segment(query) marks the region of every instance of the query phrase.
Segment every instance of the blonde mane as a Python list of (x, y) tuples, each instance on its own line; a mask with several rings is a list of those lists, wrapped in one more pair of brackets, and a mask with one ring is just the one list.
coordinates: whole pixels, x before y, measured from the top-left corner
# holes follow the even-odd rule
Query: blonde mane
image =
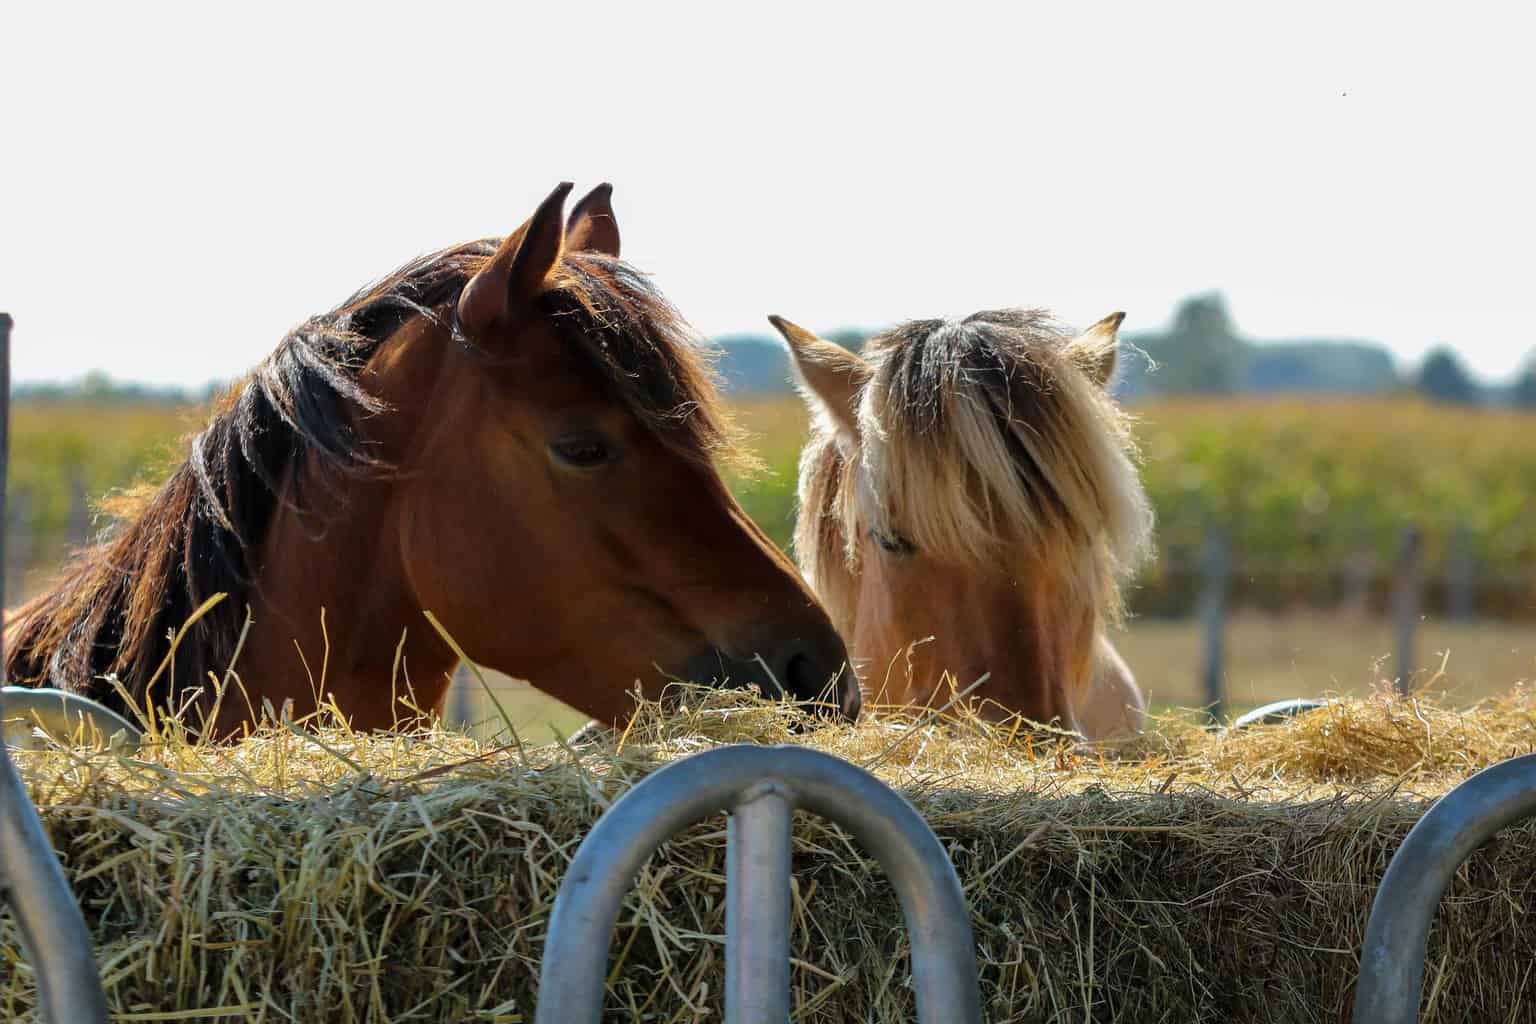
[(851, 630), (855, 620), (860, 539), (868, 531), (907, 541), (918, 551), (953, 565), (1014, 565), (1055, 576), (1055, 591), (1096, 610), (1101, 622), (1115, 623), (1123, 613), (1121, 587), (1148, 551), (1153, 519), (1137, 470), (1138, 455), (1129, 418), (1092, 374), (1114, 354), (1097, 339), (1075, 337), (1042, 310), (983, 311), (963, 319), (910, 321), (870, 340), (862, 354), (874, 372), (856, 397), (859, 438), (854, 439), (822, 410), (801, 458), (796, 548), (800, 566), (841, 630)]

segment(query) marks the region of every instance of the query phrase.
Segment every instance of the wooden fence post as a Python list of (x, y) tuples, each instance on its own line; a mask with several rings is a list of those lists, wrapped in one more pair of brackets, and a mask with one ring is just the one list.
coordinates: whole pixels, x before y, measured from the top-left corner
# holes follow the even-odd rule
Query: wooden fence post
[(1476, 562), (1473, 554), (1471, 537), (1466, 527), (1460, 526), (1452, 533), (1448, 563), (1447, 596), (1447, 616), (1455, 621), (1464, 622), (1472, 620), (1476, 614)]
[(1405, 694), (1409, 692), (1412, 674), (1415, 668), (1414, 641), (1420, 615), (1421, 557), (1422, 538), (1418, 527), (1410, 527), (1404, 531), (1395, 568), (1393, 615), (1396, 638), (1396, 658), (1395, 663), (1396, 681), (1399, 691)]
[(68, 468), (68, 483), (70, 504), (66, 528), (66, 543), (71, 548), (83, 547), (90, 542), (92, 530), (92, 517), (88, 492), (84, 477), (83, 466), (73, 461)]
[(1225, 636), (1227, 603), (1231, 566), (1229, 537), (1223, 528), (1213, 528), (1207, 536), (1202, 555), (1203, 582), (1200, 600), (1200, 615), (1203, 627), (1204, 646), (1203, 650), (1202, 679), (1206, 705), (1212, 718), (1218, 722), (1225, 718)]
[(31, 504), (28, 491), (16, 491), (7, 493), (5, 513), (6, 544), (3, 562), (0, 562), (0, 572), (4, 573), (7, 586), (6, 592), (14, 596), (26, 597), (25, 580), (33, 559), (33, 542)]

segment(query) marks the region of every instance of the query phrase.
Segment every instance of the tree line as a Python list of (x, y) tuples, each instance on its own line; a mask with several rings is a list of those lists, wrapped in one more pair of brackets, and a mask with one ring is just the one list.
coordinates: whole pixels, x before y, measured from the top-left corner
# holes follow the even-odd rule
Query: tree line
[[(1114, 384), (1117, 395), (1126, 400), (1177, 395), (1311, 394), (1380, 396), (1416, 393), (1437, 402), (1466, 406), (1495, 405), (1536, 409), (1536, 362), (1529, 363), (1512, 381), (1490, 385), (1479, 384), (1450, 345), (1435, 348), (1416, 366), (1402, 371), (1386, 347), (1373, 341), (1327, 338), (1254, 341), (1238, 335), (1221, 293), (1207, 293), (1186, 298), (1165, 330), (1126, 333), (1127, 349)], [(717, 338), (718, 366), (727, 390), (744, 394), (786, 394), (792, 387), (792, 373), (783, 345), (775, 336), (735, 333)], [(40, 400), (86, 399), (127, 403), (187, 403), (207, 401), (217, 391), (217, 385), (188, 389), (114, 381), (98, 370), (72, 382), (19, 383), (15, 396)], [(827, 332), (824, 336), (856, 352), (875, 331), (859, 327)]]
[(1224, 395), (1262, 393), (1313, 393), (1357, 395), (1419, 394), (1433, 401), (1461, 405), (1504, 405), (1536, 409), (1536, 364), (1528, 364), (1512, 382), (1487, 386), (1478, 383), (1451, 346), (1436, 346), (1417, 366), (1400, 371), (1387, 348), (1377, 343), (1357, 340), (1316, 339), (1255, 342), (1237, 335), (1223, 297), (1217, 292), (1190, 297), (1180, 305), (1168, 330), (1127, 336), (1142, 357), (1125, 360), (1118, 393), (1128, 398), (1162, 395)]
[[(1417, 366), (1401, 370), (1386, 346), (1368, 340), (1319, 338), (1254, 341), (1238, 335), (1221, 293), (1191, 295), (1179, 306), (1168, 329), (1125, 334), (1129, 352), (1121, 362), (1114, 388), (1124, 400), (1179, 395), (1311, 394), (1382, 396), (1418, 393), (1435, 401), (1463, 405), (1502, 405), (1536, 409), (1536, 363), (1527, 366), (1512, 382), (1484, 387), (1471, 375), (1453, 347), (1438, 346)], [(720, 366), (727, 388), (738, 393), (781, 393), (791, 388), (791, 370), (781, 342), (769, 335), (741, 334), (719, 338)], [(856, 351), (874, 331), (850, 327), (824, 335)]]

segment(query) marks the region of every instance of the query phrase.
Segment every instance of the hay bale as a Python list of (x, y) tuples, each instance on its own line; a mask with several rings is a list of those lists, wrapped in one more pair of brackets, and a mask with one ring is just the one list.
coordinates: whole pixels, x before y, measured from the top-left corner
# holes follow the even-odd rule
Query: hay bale
[[(949, 848), (971, 903), (990, 1021), (1334, 1021), (1346, 1019), (1369, 902), (1389, 857), (1432, 798), (1487, 764), (1536, 749), (1536, 700), (1519, 690), (1464, 711), (1389, 695), (1341, 702), (1287, 723), (1217, 736), (1172, 720), (1118, 756), (1086, 756), (1061, 742), (971, 720), (943, 725), (894, 712), (798, 735), (785, 709), (735, 692), (691, 692), (671, 716), (648, 705), (621, 743), (495, 749), (444, 729), (404, 735), (354, 735), (333, 727), (312, 738), (283, 727), (231, 748), (197, 748), (168, 737), (134, 758), (56, 751), (20, 753), (18, 759), (95, 934), (110, 1004), (125, 1020), (374, 1021), (529, 1021), (547, 918), (566, 866), (590, 824), (628, 787), (665, 762), (725, 742), (802, 742), (871, 768), (915, 803)], [(911, 1021), (906, 938), (895, 898), (871, 861), (832, 825), (798, 814), (795, 835), (794, 976), (797, 1021)], [(718, 1020), (723, 963), (725, 828), (715, 819), (674, 838), (645, 869), (614, 935), (609, 1020)], [(1536, 924), (1530, 917), (1536, 825), (1505, 831), (1471, 860), (1453, 885), (1431, 938), (1428, 1021), (1507, 1020), (1527, 1009)], [(0, 928), (0, 1017), (20, 1020), (33, 1010), (33, 985), (9, 917)]]

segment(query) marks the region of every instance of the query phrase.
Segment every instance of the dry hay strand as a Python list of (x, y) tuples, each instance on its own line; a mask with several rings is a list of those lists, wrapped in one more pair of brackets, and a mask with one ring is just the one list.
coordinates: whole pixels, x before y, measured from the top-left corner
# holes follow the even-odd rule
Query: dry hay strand
[[(164, 731), (134, 757), (74, 750), (19, 752), (18, 760), (94, 933), (108, 996), (118, 1020), (379, 1021), (530, 1021), (548, 915), (571, 856), (596, 818), (641, 777), (676, 758), (728, 743), (802, 743), (870, 768), (915, 804), (944, 842), (964, 883), (972, 912), (989, 1021), (1335, 1021), (1346, 1019), (1368, 907), (1387, 861), (1432, 798), (1487, 764), (1536, 749), (1536, 703), (1523, 688), (1465, 710), (1386, 693), (1238, 734), (1209, 733), (1169, 717), (1151, 735), (1113, 754), (1088, 753), (1048, 733), (884, 709), (854, 727), (805, 725), (789, 708), (737, 692), (688, 689), (666, 707), (647, 703), (625, 734), (577, 746), (481, 743), (442, 727), (395, 734), (354, 734), (334, 724), (312, 733), (281, 721), (238, 745), (202, 748)], [(907, 935), (894, 896), (871, 859), (834, 825), (796, 815), (793, 967), (796, 1021), (911, 1021)], [(613, 937), (607, 1020), (680, 1022), (719, 1019), (723, 960), (725, 828), (718, 817), (675, 836), (642, 871)], [(1466, 863), (1442, 906), (1429, 949), (1427, 1021), (1529, 1020), (1536, 928), (1530, 917), (1536, 825), (1509, 828)], [(34, 985), (9, 916), (0, 929), (0, 1016), (21, 1020), (33, 1011)]]

